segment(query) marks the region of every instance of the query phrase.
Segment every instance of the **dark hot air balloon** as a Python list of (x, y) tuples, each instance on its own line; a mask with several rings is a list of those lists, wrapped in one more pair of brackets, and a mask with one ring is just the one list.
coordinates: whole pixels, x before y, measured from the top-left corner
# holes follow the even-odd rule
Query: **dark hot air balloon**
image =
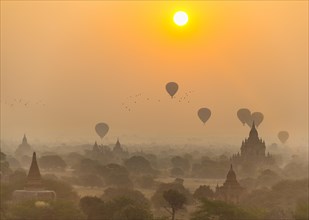
[(198, 111), (198, 116), (201, 121), (205, 124), (207, 122), (211, 115), (211, 111), (207, 108), (200, 108)]
[(289, 136), (289, 133), (286, 131), (280, 131), (277, 136), (278, 136), (279, 140), (283, 143), (284, 143), (288, 140)]
[[(264, 118), (264, 115), (260, 112), (256, 112), (252, 113), (252, 121), (254, 121), (255, 125), (258, 127), (260, 125)], [(252, 127), (252, 124), (251, 125)]]
[(170, 82), (166, 84), (166, 91), (168, 92), (171, 97), (172, 99), (173, 97), (176, 93), (178, 90), (178, 84), (174, 82)]
[(109, 130), (109, 126), (105, 123), (98, 123), (97, 125), (96, 123), (95, 129), (96, 133), (100, 136), (101, 139), (106, 135)]
[(245, 125), (248, 120), (250, 120), (251, 116), (251, 113), (249, 109), (243, 108), (241, 110), (240, 108), (237, 112), (238, 119), (240, 120), (243, 125)]

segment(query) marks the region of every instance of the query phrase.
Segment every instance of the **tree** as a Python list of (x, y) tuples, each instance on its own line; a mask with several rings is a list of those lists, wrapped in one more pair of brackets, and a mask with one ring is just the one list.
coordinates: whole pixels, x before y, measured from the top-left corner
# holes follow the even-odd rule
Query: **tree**
[(201, 204), (197, 211), (195, 211), (192, 215), (192, 216), (191, 220), (210, 220), (214, 219), (223, 220), (249, 220), (262, 219), (259, 212), (256, 213), (248, 211), (236, 206), (236, 205), (226, 203), (222, 201), (211, 200), (203, 199), (202, 201), (201, 199)]
[(129, 177), (129, 173), (127, 169), (124, 167), (120, 165), (116, 164), (108, 164), (100, 169), (100, 173), (104, 179), (106, 184), (109, 185), (114, 185), (120, 187), (133, 187), (133, 184)]
[(41, 157), (38, 162), (41, 168), (44, 169), (63, 169), (67, 166), (65, 162), (60, 156), (56, 155), (46, 155)]
[(9, 163), (6, 159), (6, 155), (2, 152), (0, 150), (0, 169), (1, 173), (0, 177), (2, 178), (2, 175), (9, 175), (7, 174), (11, 173), (11, 169), (10, 168)]
[(152, 220), (153, 218), (152, 214), (149, 207), (140, 206), (134, 201), (128, 198), (124, 197), (119, 197), (112, 200), (106, 202), (96, 197), (91, 197), (87, 196), (80, 199), (80, 206), (83, 211), (87, 216), (87, 220), (146, 220)]
[(160, 184), (153, 196), (151, 197), (151, 201), (155, 208), (159, 208), (168, 206), (169, 205), (167, 201), (164, 199), (163, 194), (166, 191), (171, 190), (175, 190), (182, 194), (186, 197), (187, 204), (191, 204), (193, 201), (192, 194), (191, 196), (190, 191), (185, 188), (182, 183), (177, 182), (173, 182), (171, 183), (164, 183)]
[(152, 189), (155, 185), (155, 181), (153, 176), (151, 175), (138, 175), (135, 180), (135, 183), (140, 187), (146, 189)]
[(6, 157), (6, 161), (8, 161), (9, 165), (12, 170), (20, 169), (21, 167), (21, 165), (19, 161), (15, 158), (11, 156), (7, 156), (9, 157)]
[(109, 188), (105, 190), (104, 193), (101, 198), (105, 201), (109, 201), (114, 200), (118, 198), (124, 197), (133, 201), (134, 201), (134, 203), (141, 207), (150, 207), (150, 204), (147, 198), (139, 191), (126, 188)]
[(80, 161), (81, 161), (86, 158), (82, 155), (76, 152), (72, 152), (70, 153), (66, 155), (65, 155), (64, 159), (69, 166), (72, 167), (73, 167), (80, 163)]
[(84, 175), (80, 175), (79, 178), (79, 183), (84, 186), (88, 186), (93, 187), (97, 186), (98, 187), (103, 186), (103, 182), (100, 177), (94, 174), (86, 174)]
[(42, 181), (45, 189), (47, 190), (51, 190), (55, 191), (57, 196), (57, 200), (76, 201), (79, 199), (77, 193), (74, 191), (72, 186), (68, 183), (62, 181), (50, 179), (43, 179)]
[(194, 198), (199, 200), (207, 198), (208, 199), (212, 199), (214, 197), (214, 193), (212, 189), (211, 190), (210, 186), (204, 185), (200, 185), (202, 186), (198, 186), (200, 187), (196, 189), (193, 195)]
[(172, 215), (172, 220), (176, 219), (175, 218), (176, 211), (183, 208), (184, 204), (186, 203), (186, 199), (185, 195), (182, 194), (176, 190), (171, 189), (169, 190), (164, 192), (163, 195), (164, 198), (168, 203), (172, 211), (170, 212)]
[(176, 156), (172, 158), (171, 161), (173, 167), (176, 168), (180, 168), (185, 171), (189, 171), (190, 167), (190, 163), (189, 160), (179, 156)]
[(125, 165), (128, 169), (129, 171), (137, 173), (154, 173), (154, 171), (152, 167), (151, 166), (150, 162), (148, 160), (141, 156), (134, 156), (125, 161)]
[(264, 187), (271, 186), (280, 181), (281, 179), (279, 175), (273, 171), (269, 169), (265, 169), (267, 170), (262, 171), (260, 175), (257, 178), (257, 185), (260, 186)]
[(179, 177), (184, 176), (184, 172), (181, 168), (177, 167), (175, 167), (171, 169), (170, 173), (172, 177)]
[(100, 219), (98, 217), (102, 216), (104, 213), (104, 201), (97, 197), (93, 197), (88, 196), (81, 198), (79, 204), (82, 210), (86, 215), (88, 220), (96, 219)]
[(297, 203), (294, 215), (295, 220), (300, 220), (309, 219), (309, 205), (308, 198), (304, 198), (306, 199), (300, 199)]
[(102, 166), (96, 161), (95, 160), (87, 159), (82, 159), (78, 164), (74, 166), (75, 172), (77, 174), (84, 174), (82, 173), (91, 174), (98, 174)]
[(32, 201), (33, 200), (27, 200), (29, 201), (22, 202), (15, 204), (14, 203), (10, 206), (9, 211), (8, 220), (47, 220), (45, 219), (52, 220), (83, 220), (86, 218), (81, 211), (73, 202), (58, 200), (49, 203)]

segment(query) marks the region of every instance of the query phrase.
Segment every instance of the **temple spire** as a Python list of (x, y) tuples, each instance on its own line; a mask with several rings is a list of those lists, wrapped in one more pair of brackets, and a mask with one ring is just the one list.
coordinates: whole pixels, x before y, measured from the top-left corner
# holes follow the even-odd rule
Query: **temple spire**
[(37, 153), (33, 152), (33, 155), (31, 164), (27, 178), (26, 187), (24, 188), (35, 189), (42, 188), (42, 181), (40, 171), (37, 162), (36, 158), (36, 154)]
[(255, 126), (255, 122), (253, 120), (252, 125), (249, 135), (249, 139), (253, 139), (251, 138), (255, 139), (258, 139), (258, 133)]
[(236, 179), (236, 175), (233, 169), (232, 163), (230, 166), (230, 169), (227, 175), (227, 181), (235, 181)]
[(253, 119), (252, 128), (255, 129), (255, 123)]
[(24, 134), (22, 142), (22, 144), (27, 144), (27, 141), (26, 134)]

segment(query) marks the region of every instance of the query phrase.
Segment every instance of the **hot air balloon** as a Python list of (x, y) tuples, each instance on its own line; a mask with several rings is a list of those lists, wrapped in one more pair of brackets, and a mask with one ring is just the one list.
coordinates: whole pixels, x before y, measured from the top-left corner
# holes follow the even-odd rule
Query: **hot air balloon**
[(176, 93), (178, 90), (178, 84), (174, 82), (170, 82), (166, 84), (166, 91), (168, 92), (171, 97), (172, 99), (173, 97)]
[(97, 125), (96, 123), (95, 129), (96, 133), (100, 136), (101, 139), (106, 135), (109, 129), (109, 126), (105, 123), (98, 123)]
[(244, 126), (249, 119), (250, 121), (251, 115), (251, 113), (249, 109), (243, 108), (241, 110), (240, 108), (237, 112), (237, 115), (239, 119), (242, 123)]
[(201, 121), (205, 124), (207, 122), (211, 115), (211, 111), (207, 108), (200, 108), (198, 111), (198, 116)]
[(288, 140), (289, 136), (289, 133), (286, 131), (280, 131), (277, 136), (278, 136), (279, 140), (283, 143), (284, 143)]
[[(264, 115), (260, 112), (253, 112), (251, 118), (252, 116), (252, 121), (254, 121), (255, 125), (258, 127), (260, 125), (264, 118)], [(252, 124), (251, 125), (252, 127)]]

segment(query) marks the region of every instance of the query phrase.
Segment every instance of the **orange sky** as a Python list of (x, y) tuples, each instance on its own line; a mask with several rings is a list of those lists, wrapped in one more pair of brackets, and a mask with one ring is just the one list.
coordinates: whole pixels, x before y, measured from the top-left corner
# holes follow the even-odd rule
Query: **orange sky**
[[(275, 140), (279, 130), (288, 130), (291, 135), (290, 142), (308, 142), (308, 1), (231, 1), (209, 2), (205, 1), (187, 2), (121, 1), (117, 2), (99, 1), (86, 2), (78, 1), (46, 1), (42, 2), (10, 1), (1, 1), (1, 139), (20, 139), (24, 132), (34, 139), (51, 140), (97, 140), (94, 130), (94, 124), (101, 121), (110, 124), (110, 131), (107, 136), (112, 143), (118, 135), (125, 142), (126, 137), (149, 138), (158, 138), (166, 142), (170, 138), (183, 138), (198, 137), (206, 139), (212, 137), (219, 138), (236, 137), (235, 143), (240, 143), (242, 138), (247, 136), (248, 129), (240, 124), (236, 116), (237, 109), (244, 107), (264, 113), (265, 118), (259, 130), (267, 143)], [(172, 15), (177, 10), (187, 11), (189, 15), (189, 24), (181, 28), (172, 24)], [(212, 116), (204, 127), (198, 119), (196, 113), (200, 107), (209, 107), (212, 111)], [(180, 87), (175, 100), (171, 100), (165, 92), (165, 84), (170, 81), (176, 81)], [(129, 104), (127, 97), (138, 93), (144, 94), (136, 103), (130, 105), (132, 110), (128, 112), (123, 109), (122, 102)], [(178, 102), (176, 98), (191, 90), (190, 103)], [(30, 103), (27, 107), (21, 104), (9, 105), (19, 98)]]

